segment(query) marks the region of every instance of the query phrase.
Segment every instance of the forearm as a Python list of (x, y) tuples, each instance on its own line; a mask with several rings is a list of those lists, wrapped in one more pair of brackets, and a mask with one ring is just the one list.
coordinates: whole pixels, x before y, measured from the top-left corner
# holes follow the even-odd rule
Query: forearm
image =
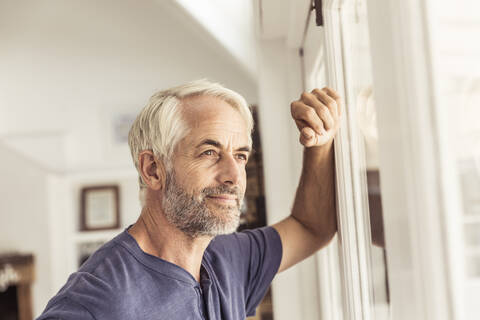
[(334, 235), (337, 229), (336, 217), (335, 174), (333, 140), (324, 145), (319, 147), (304, 148), (303, 168), (292, 211), (292, 216), (319, 240), (319, 244), (327, 243)]
[(341, 97), (331, 88), (326, 87), (320, 90), (315, 88), (311, 93), (303, 92), (299, 100), (291, 102), (291, 110), (292, 116), (300, 132), (299, 142), (305, 147), (302, 172), (291, 215), (273, 226), (279, 234), (282, 241), (283, 251), (282, 261), (278, 271), (284, 270), (306, 258), (327, 244), (335, 234), (337, 227), (336, 218), (335, 175), (333, 140), (340, 125), (341, 111)]

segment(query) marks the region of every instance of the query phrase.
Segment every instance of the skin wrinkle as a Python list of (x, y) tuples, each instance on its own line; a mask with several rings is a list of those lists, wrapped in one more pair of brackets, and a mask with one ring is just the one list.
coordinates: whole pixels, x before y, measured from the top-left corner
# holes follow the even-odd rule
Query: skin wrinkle
[[(169, 222), (190, 237), (207, 236), (213, 237), (220, 234), (227, 234), (235, 231), (239, 224), (240, 205), (245, 193), (246, 180), (245, 165), (237, 165), (230, 154), (248, 146), (248, 135), (246, 125), (237, 110), (221, 99), (211, 97), (205, 101), (199, 101), (198, 97), (193, 97), (182, 102), (182, 111), (189, 128), (189, 134), (182, 139), (176, 147), (173, 173), (167, 174), (165, 197), (163, 203), (164, 214)], [(236, 198), (236, 204), (235, 208), (210, 201), (209, 195), (234, 194)], [(230, 179), (235, 181), (219, 181), (218, 177), (221, 173), (222, 168), (228, 166), (230, 171), (238, 171), (233, 176), (238, 177)], [(195, 184), (205, 180), (204, 176), (217, 178), (215, 182), (203, 188), (199, 191)], [(219, 104), (223, 111), (232, 121), (226, 122), (224, 117), (218, 117), (218, 107), (209, 108), (211, 100), (215, 100), (215, 104)], [(248, 159), (248, 153), (243, 150), (239, 153)], [(201, 143), (205, 141), (216, 141), (215, 145)], [(204, 156), (205, 151), (213, 153), (212, 155)], [(215, 211), (221, 211), (215, 215)]]
[[(221, 185), (216, 187), (208, 187), (203, 189), (199, 195), (189, 194), (179, 185), (175, 178), (175, 173), (167, 173), (165, 197), (163, 204), (164, 213), (167, 221), (190, 237), (195, 238), (202, 236), (215, 236), (221, 234), (226, 234), (234, 232), (238, 227), (240, 219), (240, 204), (243, 197), (238, 188)], [(222, 215), (215, 214), (212, 210), (209, 209), (205, 201), (208, 196), (226, 194), (236, 195), (236, 206), (231, 206), (218, 204), (214, 204), (215, 209), (222, 211)]]
[[(225, 175), (222, 170), (228, 175), (233, 174), (235, 181), (231, 184), (238, 184), (243, 199), (246, 186), (246, 180), (245, 163), (237, 164), (233, 162), (234, 151), (241, 147), (249, 145), (247, 125), (237, 110), (221, 99), (212, 97), (192, 97), (184, 100), (182, 104), (184, 118), (190, 130), (188, 135), (178, 143), (175, 149), (175, 159), (173, 163), (174, 169), (177, 174), (176, 178), (180, 185), (184, 186), (187, 192), (192, 193), (199, 181), (214, 180), (209, 185), (217, 185), (225, 183), (220, 177)], [(217, 141), (221, 143), (224, 149), (221, 150), (207, 144), (196, 149), (197, 144), (207, 139)], [(219, 154), (215, 157), (201, 157), (201, 153), (208, 150), (214, 150)], [(223, 116), (218, 115), (220, 107)], [(248, 152), (241, 153), (248, 157)]]

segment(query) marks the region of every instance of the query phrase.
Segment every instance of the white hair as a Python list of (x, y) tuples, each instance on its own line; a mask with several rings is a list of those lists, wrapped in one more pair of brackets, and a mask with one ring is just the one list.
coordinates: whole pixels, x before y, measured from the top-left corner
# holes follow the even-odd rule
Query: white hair
[(176, 145), (188, 132), (188, 128), (182, 116), (180, 105), (183, 99), (188, 97), (200, 95), (206, 95), (216, 97), (221, 99), (228, 103), (239, 112), (246, 122), (249, 135), (249, 144), (252, 145), (251, 133), (253, 129), (253, 120), (251, 112), (246, 101), (241, 95), (234, 91), (224, 87), (220, 84), (211, 82), (205, 79), (201, 79), (155, 93), (137, 117), (132, 126), (129, 132), (128, 141), (133, 160), (139, 175), (140, 197), (140, 201), (143, 207), (145, 203), (145, 191), (146, 185), (141, 176), (139, 168), (139, 154), (145, 150), (151, 150), (157, 158), (161, 159), (169, 170), (171, 158)]

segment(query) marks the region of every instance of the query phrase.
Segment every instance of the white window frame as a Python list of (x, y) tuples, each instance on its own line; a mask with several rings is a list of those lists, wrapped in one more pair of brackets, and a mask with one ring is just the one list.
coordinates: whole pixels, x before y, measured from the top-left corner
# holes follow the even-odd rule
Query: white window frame
[[(461, 296), (459, 270), (463, 256), (459, 245), (461, 233), (455, 213), (460, 211), (457, 183), (453, 170), (454, 164), (447, 154), (445, 133), (446, 113), (435, 99), (436, 91), (432, 64), (428, 4), (429, 0), (385, 0), (379, 1), (367, 0), (369, 32), (378, 127), (382, 203), (384, 214), (391, 319), (418, 319), (425, 320), (462, 319)], [(344, 113), (344, 123), (335, 142), (336, 160), (339, 233), (338, 249), (331, 245), (317, 254), (321, 319), (373, 319), (368, 251), (370, 243), (365, 204), (357, 191), (366, 186), (354, 172), (362, 167), (361, 158), (352, 157), (362, 152), (362, 148), (348, 143), (355, 140), (355, 130), (350, 130), (352, 114)], [(323, 2), (324, 27), (315, 27), (313, 33), (323, 32), (323, 44), (316, 43), (309, 27), (302, 44), (305, 90), (317, 85), (314, 72), (322, 62), (327, 70), (327, 84), (345, 96), (345, 63), (349, 64), (342, 55), (341, 19), (348, 13), (354, 0), (328, 0)], [(341, 282), (329, 278), (339, 254), (341, 258)], [(340, 289), (342, 293), (341, 301), (335, 300)], [(339, 303), (343, 312), (338, 314)]]
[[(337, 216), (339, 228), (338, 241), (321, 252), (317, 256), (319, 275), (320, 301), (323, 319), (372, 319), (373, 288), (371, 279), (370, 254), (370, 248), (371, 244), (369, 219), (365, 156), (354, 110), (349, 110), (349, 102), (354, 98), (347, 95), (345, 85), (349, 78), (348, 74), (345, 70), (350, 62), (343, 51), (345, 46), (345, 35), (342, 31), (342, 24), (352, 13), (352, 1), (342, 1), (334, 0), (324, 2), (323, 11), (325, 26), (322, 28), (314, 26), (310, 17), (309, 25), (303, 46), (304, 50), (304, 68), (305, 82), (308, 90), (321, 84), (315, 82), (317, 71), (323, 62), (326, 70), (327, 84), (337, 90), (345, 99), (343, 122), (335, 141), (336, 174), (337, 182)], [(335, 262), (340, 257), (341, 282), (329, 279), (335, 272), (334, 268), (338, 267)], [(342, 302), (336, 299), (339, 289), (342, 293)], [(323, 39), (324, 45), (315, 45)], [(320, 37), (319, 32), (323, 33)]]

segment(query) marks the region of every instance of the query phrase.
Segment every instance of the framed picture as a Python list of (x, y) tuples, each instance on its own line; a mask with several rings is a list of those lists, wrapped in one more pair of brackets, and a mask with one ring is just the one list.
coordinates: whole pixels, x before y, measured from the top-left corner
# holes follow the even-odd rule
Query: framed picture
[(82, 188), (81, 195), (80, 229), (83, 231), (115, 229), (120, 227), (119, 200), (119, 188), (115, 185), (110, 185), (108, 186), (95, 186)]

